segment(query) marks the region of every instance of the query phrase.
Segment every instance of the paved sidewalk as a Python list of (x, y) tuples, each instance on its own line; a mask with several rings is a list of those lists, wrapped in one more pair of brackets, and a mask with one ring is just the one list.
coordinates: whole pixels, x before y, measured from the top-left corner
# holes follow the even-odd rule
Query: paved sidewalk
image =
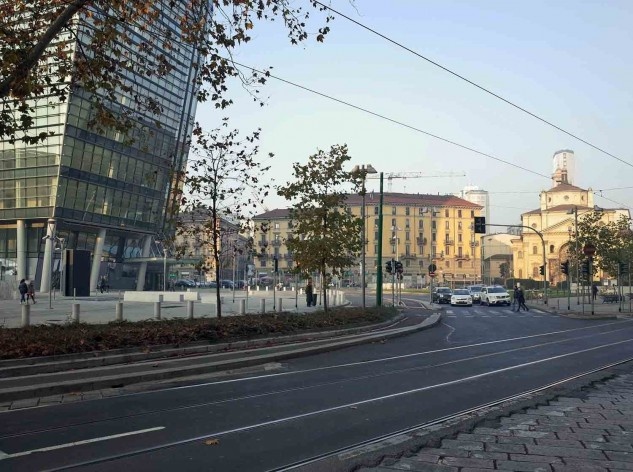
[(356, 470), (368, 472), (391, 472), (401, 470), (420, 472), (478, 472), (494, 470), (548, 472), (602, 472), (622, 470), (633, 470), (633, 375), (629, 366), (628, 372), (572, 395), (559, 397), (547, 405), (528, 409), (524, 412), (501, 418), (497, 427), (476, 427), (471, 431), (458, 433), (456, 437), (443, 439), (438, 447), (426, 447), (409, 456), (398, 459), (384, 459), (377, 467), (364, 467)]
[[(592, 316), (591, 302), (586, 300), (583, 306), (581, 298), (579, 305), (577, 297), (571, 297), (569, 301), (569, 311), (568, 308), (568, 300), (566, 296), (561, 298), (550, 298), (547, 305), (541, 300), (527, 300), (528, 306), (555, 313), (562, 315), (576, 317), (626, 317), (633, 316), (633, 313), (629, 311), (629, 299), (621, 305), (617, 303), (603, 303), (599, 298), (594, 304), (594, 312)], [(631, 307), (633, 311), (633, 305)]]

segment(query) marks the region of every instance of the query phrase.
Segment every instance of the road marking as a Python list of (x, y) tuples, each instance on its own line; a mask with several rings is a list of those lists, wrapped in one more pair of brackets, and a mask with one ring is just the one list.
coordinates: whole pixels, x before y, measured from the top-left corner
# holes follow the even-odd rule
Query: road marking
[(447, 310), (446, 313), (449, 314), (453, 314), (454, 313), (453, 310)]
[(14, 458), (29, 455), (33, 453), (46, 452), (71, 447), (94, 443), (118, 438), (146, 433), (165, 429), (164, 425), (159, 427), (156, 427), (112, 435), (96, 438), (84, 440), (37, 449), (26, 451), (10, 454), (0, 452), (0, 460)]

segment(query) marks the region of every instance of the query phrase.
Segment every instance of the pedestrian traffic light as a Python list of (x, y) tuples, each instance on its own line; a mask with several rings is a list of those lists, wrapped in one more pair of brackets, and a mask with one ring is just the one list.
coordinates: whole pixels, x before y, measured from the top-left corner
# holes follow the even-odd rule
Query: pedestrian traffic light
[(560, 268), (561, 268), (561, 272), (565, 275), (569, 275), (569, 261), (564, 261), (566, 262), (561, 263)]
[(395, 264), (395, 269), (398, 274), (402, 274), (403, 272), (403, 267), (402, 262), (398, 261), (396, 261)]
[(386, 262), (386, 270), (388, 274), (392, 274), (393, 271), (392, 262), (391, 260)]
[(589, 261), (583, 261), (581, 265), (581, 273), (586, 276), (589, 275)]
[(485, 234), (486, 232), (486, 227), (485, 217), (474, 217), (474, 232), (476, 233)]
[(545, 275), (545, 265), (542, 265), (539, 267), (539, 271), (540, 275)]

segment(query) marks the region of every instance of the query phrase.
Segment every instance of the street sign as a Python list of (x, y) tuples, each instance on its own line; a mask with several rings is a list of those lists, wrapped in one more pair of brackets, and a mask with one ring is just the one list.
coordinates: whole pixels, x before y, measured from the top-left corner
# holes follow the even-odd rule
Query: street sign
[(177, 273), (169, 273), (169, 277), (170, 279), (174, 279), (177, 278)]
[(434, 273), (436, 272), (429, 272), (429, 276), (432, 278), (434, 278), (436, 274)]
[(434, 273), (437, 269), (436, 265), (432, 263), (433, 264), (430, 264), (428, 268), (429, 272), (429, 274)]

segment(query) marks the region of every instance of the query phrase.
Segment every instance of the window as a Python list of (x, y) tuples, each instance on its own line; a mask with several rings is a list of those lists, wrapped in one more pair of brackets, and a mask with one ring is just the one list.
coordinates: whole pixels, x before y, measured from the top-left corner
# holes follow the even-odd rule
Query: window
[(411, 254), (410, 249), (410, 245), (406, 244), (408, 245), (405, 245), (405, 255), (408, 256)]
[(396, 254), (396, 245), (394, 244), (393, 243), (391, 249), (392, 254)]
[(394, 228), (396, 227), (396, 220), (395, 218), (391, 220), (391, 227)]
[(410, 241), (410, 233), (411, 232), (407, 231), (405, 233), (405, 241)]
[(447, 209), (445, 209), (445, 217), (449, 218), (447, 217), (449, 217), (449, 210)]
[(418, 248), (418, 253), (420, 256), (424, 255), (424, 250), (422, 249), (424, 249), (422, 245), (419, 245)]
[(539, 267), (535, 266), (534, 265), (533, 270), (532, 277), (536, 279), (539, 278)]
[(378, 228), (379, 226), (379, 220), (380, 222), (379, 218), (376, 218), (374, 221), (374, 228)]
[(378, 245), (375, 244), (374, 247), (374, 254), (377, 254), (378, 252)]
[(554, 245), (550, 245), (549, 248), (549, 250), (550, 254), (554, 253), (555, 248)]
[(410, 207), (405, 207), (405, 215), (408, 216), (410, 215)]
[(418, 210), (418, 214), (420, 215), (424, 215), (425, 211), (425, 208), (419, 208)]
[(460, 220), (458, 223), (458, 229), (460, 232), (463, 228), (462, 227), (462, 223)]
[(462, 268), (462, 262), (461, 260), (457, 262), (459, 270), (460, 269)]
[(533, 246), (533, 255), (534, 255), (538, 254), (538, 250), (537, 246)]
[(448, 260), (446, 261), (445, 262), (445, 266), (446, 268), (450, 268), (450, 261)]
[(405, 229), (409, 229), (410, 227), (410, 221), (411, 220), (407, 219), (405, 221)]
[(424, 227), (423, 222), (423, 220), (419, 220), (418, 224), (418, 228), (421, 229), (425, 228)]
[(437, 223), (434, 219), (432, 222), (432, 230), (436, 230), (437, 225), (435, 224)]
[(463, 257), (463, 250), (461, 246), (459, 247), (458, 248), (458, 257)]
[(278, 229), (280, 228), (280, 224), (278, 223), (274, 223), (274, 229)]
[(434, 242), (434, 244), (437, 240), (436, 233), (432, 233), (432, 242)]
[(445, 253), (448, 257), (450, 254), (450, 247), (447, 246), (445, 249)]
[(406, 268), (410, 267), (410, 261), (408, 258), (406, 261), (405, 259), (405, 264), (404, 264)]
[(392, 207), (392, 215), (396, 215), (397, 213), (397, 209), (394, 205), (394, 207)]
[(458, 218), (462, 218), (462, 210), (458, 210)]
[(450, 223), (449, 221), (445, 221), (445, 229), (448, 230), (450, 229)]
[(461, 243), (462, 243), (462, 235), (460, 232), (458, 235), (458, 242)]
[(379, 215), (379, 208), (378, 206), (374, 206), (374, 215)]
[(379, 240), (379, 232), (375, 232), (374, 235), (374, 240), (377, 241)]
[(450, 238), (450, 237), (449, 233), (445, 233), (445, 242), (448, 243), (448, 242)]

